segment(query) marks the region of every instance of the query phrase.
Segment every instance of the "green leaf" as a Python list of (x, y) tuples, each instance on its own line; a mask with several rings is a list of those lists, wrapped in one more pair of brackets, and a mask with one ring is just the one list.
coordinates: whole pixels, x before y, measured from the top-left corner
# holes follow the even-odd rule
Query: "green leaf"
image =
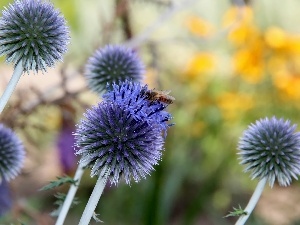
[[(57, 217), (59, 214), (61, 210), (61, 208), (65, 200), (66, 196), (66, 194), (58, 192), (58, 193), (54, 195), (56, 199), (57, 200), (53, 203), (58, 206), (55, 210), (54, 210), (49, 214), (53, 217)], [(72, 202), (72, 203), (70, 207), (71, 209), (74, 205), (78, 205), (79, 203), (78, 199), (79, 198), (75, 197)]]
[(238, 216), (247, 215), (248, 213), (242, 209), (240, 205), (239, 204), (239, 208), (234, 208), (233, 206), (234, 211), (232, 212), (228, 212), (230, 213), (223, 217), (224, 218), (234, 216)]
[[(64, 202), (66, 198), (66, 194), (65, 193), (61, 193), (59, 192), (57, 193), (53, 196), (57, 199), (56, 200), (53, 204), (61, 206), (60, 205)], [(72, 205), (77, 205), (79, 202), (77, 197), (75, 197), (72, 202)]]
[(64, 201), (65, 201), (66, 195), (67, 194), (63, 193), (58, 192), (58, 193), (53, 196), (57, 199), (56, 200), (53, 204), (61, 206)]
[(76, 185), (77, 181), (76, 181), (72, 178), (68, 176), (63, 176), (65, 177), (57, 177), (57, 180), (55, 181), (50, 181), (50, 184), (49, 184), (45, 186), (38, 190), (42, 191), (49, 190), (60, 186), (67, 183)]

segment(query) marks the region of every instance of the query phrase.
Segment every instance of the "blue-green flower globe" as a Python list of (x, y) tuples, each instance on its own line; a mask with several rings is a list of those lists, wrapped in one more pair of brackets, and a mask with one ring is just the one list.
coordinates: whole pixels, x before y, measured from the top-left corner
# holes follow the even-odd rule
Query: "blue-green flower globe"
[(81, 166), (91, 168), (91, 176), (103, 176), (108, 172), (111, 183), (116, 184), (120, 181), (122, 176), (129, 185), (131, 178), (137, 182), (144, 178), (154, 169), (153, 166), (157, 164), (160, 159), (164, 141), (161, 131), (158, 126), (148, 124), (145, 119), (137, 120), (131, 112), (123, 107), (111, 102), (103, 101), (89, 110), (84, 114), (85, 118), (79, 124), (75, 133), (76, 145), (78, 149), (75, 154), (81, 155), (80, 162)]
[(0, 19), (0, 56), (6, 55), (6, 61), (14, 63), (15, 67), (22, 59), (23, 71), (29, 72), (31, 70), (36, 72), (40, 70), (46, 71), (46, 68), (54, 65), (56, 61), (61, 60), (63, 55), (67, 50), (67, 45), (69, 42), (69, 32), (65, 20), (58, 10), (54, 9), (53, 5), (47, 1), (43, 2), (42, 0), (17, 0), (2, 11), (2, 16)]
[(122, 46), (107, 45), (103, 48), (99, 48), (89, 59), (86, 66), (85, 71), (85, 75), (90, 89), (100, 95), (106, 90), (107, 86), (111, 87), (113, 83), (127, 80), (136, 81), (142, 81), (142, 75), (144, 72), (144, 66), (137, 54), (132, 50)]
[(258, 120), (255, 124), (251, 124), (240, 139), (238, 146), (241, 163), (242, 164), (246, 165), (245, 172), (250, 171), (252, 179), (257, 178), (262, 179), (267, 178), (271, 187), (272, 187), (276, 179), (281, 186), (289, 186), (293, 178), (298, 179), (300, 172), (300, 133), (295, 131), (297, 125), (291, 125), (289, 120), (277, 119), (275, 116), (270, 119), (268, 118)]
[(9, 181), (18, 175), (22, 167), (25, 155), (25, 152), (21, 141), (20, 140), (12, 130), (8, 128), (1, 124), (0, 125), (0, 183), (4, 178), (4, 180)]

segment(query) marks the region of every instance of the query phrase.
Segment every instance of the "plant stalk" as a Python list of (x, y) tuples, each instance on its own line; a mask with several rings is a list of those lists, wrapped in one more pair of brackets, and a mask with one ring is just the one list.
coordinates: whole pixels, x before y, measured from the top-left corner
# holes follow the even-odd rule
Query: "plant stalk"
[(98, 203), (103, 191), (107, 181), (108, 175), (106, 172), (104, 176), (99, 176), (95, 186), (91, 195), (86, 206), (79, 223), (79, 225), (88, 225), (92, 217), (96, 207)]
[(3, 111), (7, 103), (15, 88), (23, 72), (23, 70), (22, 61), (19, 61), (19, 62), (16, 66), (14, 70), (13, 74), (7, 86), (0, 99), (0, 114)]
[(77, 190), (82, 176), (84, 171), (84, 170), (80, 164), (79, 164), (76, 171), (74, 177), (75, 182), (76, 180), (76, 185), (73, 184), (71, 185), (65, 200), (63, 204), (57, 220), (55, 225), (63, 225), (65, 219), (71, 205)]
[(249, 202), (244, 211), (247, 212), (247, 215), (243, 215), (240, 217), (239, 218), (235, 224), (236, 225), (244, 225), (247, 220), (252, 212), (258, 201), (261, 195), (266, 183), (267, 179), (268, 178), (264, 178), (260, 180)]

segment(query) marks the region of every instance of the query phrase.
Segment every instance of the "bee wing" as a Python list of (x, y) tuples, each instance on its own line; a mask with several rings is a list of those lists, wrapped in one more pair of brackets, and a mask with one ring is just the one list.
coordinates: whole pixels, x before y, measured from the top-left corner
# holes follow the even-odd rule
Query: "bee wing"
[(171, 91), (172, 90), (164, 90), (160, 92), (163, 94), (168, 95)]
[(174, 101), (176, 99), (174, 97), (169, 95), (169, 98)]

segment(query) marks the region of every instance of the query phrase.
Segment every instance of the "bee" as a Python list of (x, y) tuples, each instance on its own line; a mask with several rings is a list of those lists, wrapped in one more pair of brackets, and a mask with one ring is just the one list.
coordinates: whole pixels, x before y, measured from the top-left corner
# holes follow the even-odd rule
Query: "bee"
[(147, 100), (152, 101), (150, 102), (157, 101), (162, 102), (166, 104), (172, 104), (175, 100), (176, 99), (168, 94), (172, 91), (159, 91), (152, 89), (154, 90), (149, 90), (145, 93), (146, 97)]

